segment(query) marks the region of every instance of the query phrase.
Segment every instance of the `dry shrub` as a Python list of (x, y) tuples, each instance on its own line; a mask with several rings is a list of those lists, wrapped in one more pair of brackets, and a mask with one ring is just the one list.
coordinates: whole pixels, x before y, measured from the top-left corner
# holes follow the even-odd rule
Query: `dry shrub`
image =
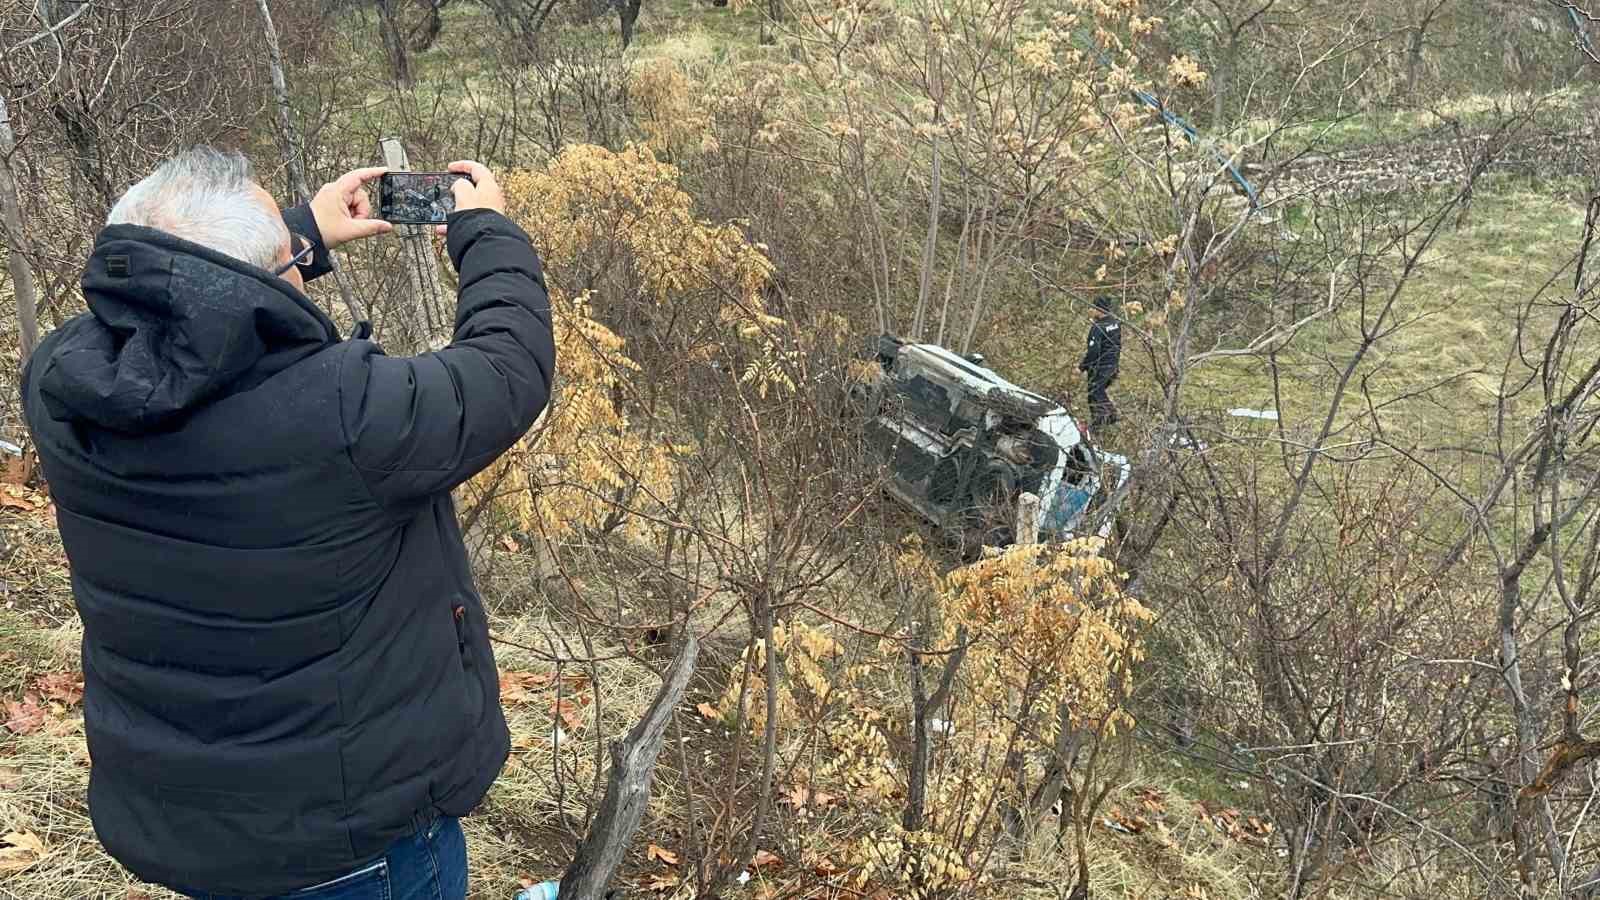
[[(1093, 772), (1060, 755), (1064, 738), (1075, 736), (1087, 744), (1105, 741), (1132, 723), (1123, 705), (1135, 664), (1143, 657), (1142, 631), (1153, 615), (1121, 588), (1121, 577), (1099, 552), (1099, 541), (1084, 540), (1062, 545), (1017, 547), (941, 576), (935, 561), (913, 542), (888, 562), (887, 574), (902, 587), (924, 592), (943, 650), (796, 621), (774, 631), (779, 669), (775, 680), (763, 644), (754, 644), (736, 664), (713, 711), (730, 725), (760, 731), (769, 725), (761, 700), (770, 684), (777, 697), (779, 741), (795, 779), (783, 843), (799, 849), (801, 863), (813, 870), (830, 872), (866, 894), (926, 898), (1006, 893), (1003, 866), (1010, 850), (1020, 850), (1053, 801), (1041, 803), (1046, 786), (1088, 795)], [(947, 699), (913, 706), (912, 716), (939, 715), (920, 724), (910, 721), (901, 683), (907, 654), (941, 660), (956, 673)], [(818, 813), (841, 800), (850, 809), (848, 822)]]
[(568, 148), (543, 170), (516, 172), (506, 179), (510, 215), (538, 237), (550, 290), (560, 371), (556, 399), (544, 424), (475, 481), (474, 501), (505, 497), (522, 531), (554, 537), (579, 529), (608, 530), (628, 518), (621, 510), (636, 502), (653, 511), (671, 502), (672, 458), (684, 451), (647, 413), (663, 413), (651, 379), (643, 376), (671, 365), (662, 356), (705, 362), (724, 355), (727, 347), (746, 349), (741, 379), (763, 396), (772, 389), (794, 387), (772, 357), (787, 353), (778, 336), (785, 323), (765, 313), (762, 292), (771, 264), (734, 226), (712, 224), (696, 218), (674, 167), (657, 161), (647, 147), (631, 146), (619, 154), (591, 144)]

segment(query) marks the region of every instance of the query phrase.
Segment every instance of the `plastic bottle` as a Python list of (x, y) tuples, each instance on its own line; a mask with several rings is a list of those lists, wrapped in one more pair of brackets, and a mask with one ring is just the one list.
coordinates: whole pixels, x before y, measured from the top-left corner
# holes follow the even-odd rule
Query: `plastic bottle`
[(512, 900), (558, 900), (559, 881), (546, 881), (521, 890), (515, 896)]

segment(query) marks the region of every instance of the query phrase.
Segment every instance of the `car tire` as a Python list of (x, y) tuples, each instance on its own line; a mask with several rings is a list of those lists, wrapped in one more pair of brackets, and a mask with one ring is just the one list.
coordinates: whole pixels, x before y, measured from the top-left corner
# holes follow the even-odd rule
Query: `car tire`
[(930, 503), (942, 507), (959, 507), (962, 496), (961, 473), (962, 468), (960, 453), (940, 459), (933, 468), (930, 476), (926, 495)]
[(1008, 546), (1015, 541), (1015, 520), (1019, 475), (1018, 468), (1009, 462), (991, 459), (986, 461), (972, 477), (968, 494), (969, 505), (967, 513), (968, 529), (979, 543), (999, 547)]
[(988, 392), (977, 399), (982, 406), (1005, 418), (1013, 419), (1019, 422), (1032, 423), (1050, 410), (1042, 404), (1032, 403), (1007, 393), (998, 388), (990, 388)]

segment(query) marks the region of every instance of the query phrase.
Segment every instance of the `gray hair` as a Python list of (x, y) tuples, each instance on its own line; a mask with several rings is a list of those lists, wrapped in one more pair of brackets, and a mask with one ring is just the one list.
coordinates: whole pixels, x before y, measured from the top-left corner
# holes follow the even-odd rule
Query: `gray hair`
[(154, 228), (265, 269), (273, 268), (290, 237), (281, 216), (266, 209), (257, 197), (252, 164), (239, 152), (225, 152), (199, 145), (164, 162), (154, 172), (130, 188), (115, 205), (108, 216), (107, 225), (130, 224)]

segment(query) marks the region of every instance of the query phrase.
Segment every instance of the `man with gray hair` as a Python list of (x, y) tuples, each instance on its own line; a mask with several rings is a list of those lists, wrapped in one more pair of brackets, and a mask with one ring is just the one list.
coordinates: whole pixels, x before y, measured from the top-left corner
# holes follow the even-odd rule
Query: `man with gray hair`
[(549, 303), (539, 260), (527, 235), (503, 215), (504, 200), (491, 172), (474, 162), (454, 163), (456, 208), (443, 229), (460, 284), (454, 338), (442, 351), (390, 359), (369, 339), (364, 322), (348, 340), (303, 292), (304, 283), (330, 270), (329, 249), (392, 230), (373, 215), (363, 186), (385, 170), (359, 168), (324, 186), (307, 206), (281, 212), (240, 155), (198, 147), (165, 163), (117, 202), (87, 264), (81, 285), (89, 309), (44, 339), (24, 374), (24, 409), (54, 499), (84, 633), (85, 725), (92, 762), (88, 807), (105, 849), (140, 877), (206, 900), (292, 896), (300, 900), (464, 900), (468, 878), (460, 821), (481, 801), (510, 751), (484, 606), (475, 590), (450, 490), (488, 465), (528, 430), (548, 403), (555, 362)]

